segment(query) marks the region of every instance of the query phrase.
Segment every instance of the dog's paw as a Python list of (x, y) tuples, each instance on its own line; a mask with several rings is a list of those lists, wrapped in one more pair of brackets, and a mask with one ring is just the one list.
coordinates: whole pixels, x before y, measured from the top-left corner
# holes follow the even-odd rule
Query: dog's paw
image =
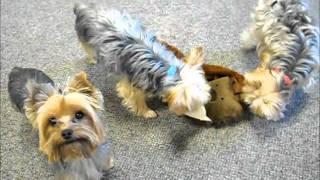
[(146, 111), (143, 115), (143, 117), (148, 119), (152, 118), (156, 118), (158, 116), (156, 112), (152, 110), (150, 110)]
[(114, 159), (112, 156), (109, 160), (108, 165), (106, 169), (107, 170), (108, 170), (114, 167)]

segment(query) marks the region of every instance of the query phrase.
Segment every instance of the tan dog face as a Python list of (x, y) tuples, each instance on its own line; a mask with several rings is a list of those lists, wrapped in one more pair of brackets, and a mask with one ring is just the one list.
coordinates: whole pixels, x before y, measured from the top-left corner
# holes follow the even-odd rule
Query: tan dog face
[[(46, 98), (42, 98), (42, 102), (40, 103), (38, 98), (32, 102), (43, 104), (36, 109), (37, 115), (36, 120), (37, 128), (39, 129), (40, 145), (40, 150), (47, 154), (49, 161), (67, 160), (87, 157), (94, 151), (96, 147), (104, 141), (104, 132), (97, 113), (102, 104), (102, 94), (88, 81), (85, 73), (79, 73), (69, 84), (65, 91), (67, 93), (61, 94), (56, 93)], [(37, 94), (33, 97), (38, 97), (42, 94)], [(38, 106), (31, 106), (35, 108)]]
[(73, 159), (79, 157), (87, 157), (101, 142), (103, 138), (103, 131), (100, 125), (97, 124), (98, 118), (90, 104), (86, 99), (87, 97), (79, 93), (71, 93), (64, 96), (62, 95), (55, 95), (49, 98), (47, 102), (40, 108), (37, 120), (38, 121), (40, 138), (40, 149), (48, 155), (49, 160), (55, 161), (61, 159)]
[(284, 116), (283, 112), (286, 104), (279, 91), (279, 85), (282, 74), (272, 73), (272, 71), (268, 69), (258, 67), (258, 68), (251, 72), (245, 74), (245, 78), (244, 85), (242, 89), (242, 92), (240, 96), (242, 101), (248, 104), (250, 104), (250, 108), (253, 113), (262, 117), (266, 118), (270, 120), (278, 120)]

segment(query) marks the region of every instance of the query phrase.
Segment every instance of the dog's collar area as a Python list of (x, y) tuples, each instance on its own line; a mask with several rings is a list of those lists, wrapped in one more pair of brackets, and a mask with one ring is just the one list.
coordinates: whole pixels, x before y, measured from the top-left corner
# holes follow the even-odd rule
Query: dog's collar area
[(153, 36), (150, 38), (150, 40), (153, 44), (157, 39), (155, 35), (151, 35)]
[[(176, 75), (177, 70), (177, 66), (173, 64), (171, 64), (167, 70), (167, 76), (172, 77)], [(164, 65), (162, 61), (160, 59), (158, 62), (154, 64), (154, 68), (156, 69), (164, 67)]]
[(167, 71), (167, 75), (170, 77), (176, 76), (175, 75), (177, 71), (177, 67), (174, 65), (170, 65), (169, 69)]
[[(286, 86), (291, 86), (293, 82), (292, 78), (287, 74), (285, 73), (283, 73), (283, 81)], [(277, 67), (273, 67), (272, 70), (273, 71), (278, 74), (282, 72), (283, 70), (281, 68)]]

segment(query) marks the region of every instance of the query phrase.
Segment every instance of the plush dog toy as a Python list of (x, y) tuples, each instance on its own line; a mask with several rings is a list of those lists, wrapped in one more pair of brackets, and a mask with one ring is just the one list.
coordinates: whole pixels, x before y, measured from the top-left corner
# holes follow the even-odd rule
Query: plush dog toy
[(213, 120), (220, 121), (220, 123), (226, 123), (228, 119), (233, 119), (238, 117), (242, 115), (243, 110), (241, 105), (239, 101), (239, 96), (235, 94), (232, 88), (232, 81), (230, 77), (226, 76), (209, 82), (209, 84), (211, 87), (211, 94), (212, 98), (206, 106), (207, 114), (207, 116), (211, 118)]
[[(240, 100), (239, 95), (241, 91), (243, 84), (244, 80), (244, 76), (228, 68), (221, 66), (207, 64), (203, 64), (203, 69), (205, 73), (206, 79), (208, 80), (211, 87), (211, 99), (206, 105), (207, 116), (212, 119), (214, 123), (223, 124), (227, 123), (229, 119), (230, 120), (238, 117), (242, 115), (243, 109)], [(185, 56), (183, 52), (176, 47), (163, 40), (159, 41), (170, 50), (180, 59), (185, 60), (184, 58)], [(202, 116), (200, 111), (198, 116)], [(193, 116), (191, 117), (197, 118), (197, 116)]]

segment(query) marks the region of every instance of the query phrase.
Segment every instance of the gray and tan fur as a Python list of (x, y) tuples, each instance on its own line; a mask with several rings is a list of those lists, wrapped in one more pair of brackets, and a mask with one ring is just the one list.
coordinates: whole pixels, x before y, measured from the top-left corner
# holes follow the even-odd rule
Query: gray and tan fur
[(117, 89), (119, 96), (123, 98), (123, 104), (138, 115), (148, 118), (155, 117), (157, 114), (146, 106), (145, 101), (146, 95), (154, 95), (164, 97), (168, 102), (170, 109), (178, 114), (192, 110), (195, 106), (202, 105), (208, 101), (210, 96), (208, 86), (201, 66), (203, 59), (202, 48), (195, 49), (189, 54), (197, 59), (189, 64), (184, 64), (181, 60), (176, 58), (174, 54), (163, 46), (152, 33), (146, 31), (140, 22), (132, 18), (126, 13), (122, 13), (116, 10), (107, 10), (99, 8), (92, 4), (88, 6), (81, 4), (76, 4), (74, 10), (76, 17), (76, 23), (75, 28), (77, 32), (79, 39), (92, 62), (96, 60), (105, 62), (107, 69), (105, 70), (114, 74), (119, 74), (122, 78), (117, 85)]
[[(319, 63), (319, 33), (317, 27), (313, 25), (312, 20), (307, 11), (307, 6), (300, 0), (259, 0), (258, 4), (252, 16), (253, 22), (249, 27), (241, 36), (242, 43), (244, 48), (249, 49), (256, 47), (261, 62), (259, 67), (255, 70), (246, 74), (246, 83), (242, 97), (245, 102), (249, 104), (252, 111), (257, 114), (268, 119), (276, 120), (283, 117), (283, 112), (290, 96), (295, 89), (300, 88), (305, 88), (318, 77)], [(284, 81), (284, 76), (288, 77), (292, 80), (290, 85), (286, 85)], [(276, 68), (280, 69), (280, 73), (275, 73), (271, 70)], [(277, 85), (270, 89), (262, 86), (270, 86)], [(273, 80), (275, 83), (271, 85), (268, 83)]]
[[(88, 93), (87, 98), (92, 107), (96, 108), (97, 112), (95, 112), (97, 126), (103, 126), (100, 121), (103, 99), (101, 92), (93, 87), (84, 86), (80, 83), (86, 83), (84, 82), (72, 81), (69, 83), (64, 91), (59, 91), (55, 86), (54, 82), (43, 72), (39, 70), (31, 68), (26, 68), (14, 67), (9, 75), (8, 90), (10, 99), (14, 107), (28, 118), (34, 129), (39, 134), (40, 146), (41, 142), (40, 124), (44, 122), (37, 122), (44, 119), (38, 119), (40, 106), (46, 103), (49, 97), (59, 94), (61, 95), (65, 95), (76, 92), (84, 95)], [(50, 162), (55, 172), (56, 179), (74, 180), (99, 179), (103, 176), (103, 171), (110, 169), (113, 165), (112, 155), (110, 148), (110, 143), (105, 140), (96, 146), (94, 151), (89, 156), (73, 159), (68, 159), (68, 157), (62, 158), (56, 161)], [(78, 148), (81, 146), (76, 146), (74, 147)], [(55, 143), (54, 146), (58, 146)]]
[(57, 162), (51, 165), (52, 168), (55, 173), (55, 178), (59, 180), (86, 180), (88, 179), (97, 180), (101, 179), (104, 175), (105, 171), (113, 167), (113, 161), (110, 146), (110, 144), (106, 142), (105, 143), (98, 146), (95, 152), (88, 158), (74, 160), (64, 161)]

